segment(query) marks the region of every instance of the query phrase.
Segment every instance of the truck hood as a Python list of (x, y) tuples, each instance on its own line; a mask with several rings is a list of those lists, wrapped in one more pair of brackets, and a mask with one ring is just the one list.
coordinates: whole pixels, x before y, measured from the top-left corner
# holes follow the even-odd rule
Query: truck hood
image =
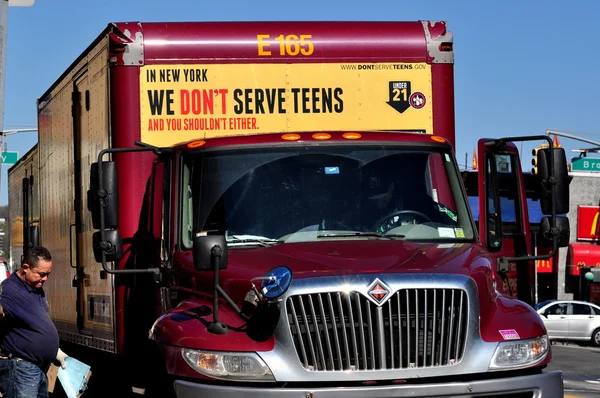
[(413, 272), (441, 272), (470, 273), (467, 260), (473, 250), (473, 245), (469, 244), (460, 245), (454, 244), (420, 244), (397, 240), (393, 241), (373, 240), (366, 241), (348, 240), (344, 241), (335, 241), (283, 244), (274, 247), (247, 249), (230, 249), (229, 263), (230, 267), (254, 268), (263, 273), (276, 266), (285, 265), (293, 271), (295, 278), (315, 277), (322, 275), (332, 276), (362, 273)]
[[(258, 276), (263, 276), (272, 268), (284, 265), (291, 269), (295, 279), (329, 276), (338, 276), (359, 274), (412, 273), (445, 273), (469, 275), (473, 277), (480, 272), (483, 279), (490, 276), (490, 260), (479, 245), (467, 243), (454, 244), (446, 243), (418, 243), (399, 240), (351, 240), (293, 243), (264, 247), (235, 247), (228, 250), (228, 267), (220, 273), (220, 285), (233, 297), (241, 299), (250, 286), (249, 279)], [(212, 292), (212, 272), (194, 270), (191, 252), (177, 254), (179, 281), (185, 286), (205, 292)]]
[[(493, 284), (493, 278), (490, 258), (479, 244), (465, 243), (419, 243), (397, 240), (351, 240), (280, 244), (275, 246), (234, 248), (228, 250), (228, 267), (220, 272), (220, 285), (235, 302), (241, 305), (245, 295), (250, 289), (250, 278), (262, 276), (275, 267), (285, 265), (291, 269), (295, 280), (309, 278), (363, 274), (453, 274), (466, 275), (473, 279), (478, 289), (480, 320), (479, 330), (482, 338), (487, 341), (502, 341), (503, 337), (500, 331), (513, 331), (523, 339), (536, 337), (545, 333), (543, 323), (538, 314), (527, 304), (498, 294)], [(191, 252), (177, 252), (174, 258), (177, 286), (196, 293), (169, 313), (177, 314), (193, 308), (203, 311), (203, 316), (211, 317), (213, 282), (213, 273), (209, 271), (195, 271)], [(245, 333), (236, 333), (235, 342), (218, 337), (205, 331), (205, 327), (199, 324), (193, 327), (194, 333), (183, 330), (180, 322), (170, 326), (165, 322), (163, 337), (155, 337), (175, 345), (220, 350), (224, 345), (233, 350), (256, 349)], [(232, 327), (240, 327), (244, 324), (227, 305), (221, 305), (221, 320)], [(264, 349), (268, 351), (274, 342), (270, 339)], [(173, 334), (175, 330), (180, 330), (178, 337)]]

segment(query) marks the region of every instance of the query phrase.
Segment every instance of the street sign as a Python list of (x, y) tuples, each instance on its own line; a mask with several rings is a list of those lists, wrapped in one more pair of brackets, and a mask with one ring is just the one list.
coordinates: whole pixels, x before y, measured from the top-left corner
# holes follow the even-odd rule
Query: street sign
[(8, 0), (8, 5), (10, 6), (14, 6), (29, 7), (34, 5), (35, 0)]
[(571, 168), (572, 171), (593, 172), (600, 172), (600, 158), (593, 158), (581, 157), (572, 159)]
[(14, 151), (3, 151), (2, 154), (1, 163), (4, 165), (13, 165), (17, 162), (18, 158), (18, 152)]

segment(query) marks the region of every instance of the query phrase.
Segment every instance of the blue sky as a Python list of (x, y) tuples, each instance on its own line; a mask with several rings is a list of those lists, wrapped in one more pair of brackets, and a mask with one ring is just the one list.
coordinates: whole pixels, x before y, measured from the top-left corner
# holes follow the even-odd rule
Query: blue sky
[[(547, 128), (587, 134), (582, 137), (600, 142), (600, 53), (597, 49), (599, 2), (594, 0), (566, 2), (531, 1), (483, 1), (479, 0), (447, 1), (405, 1), (305, 0), (301, 2), (226, 0), (216, 2), (192, 0), (178, 0), (170, 2), (151, 0), (38, 0), (31, 8), (10, 7), (9, 12), (4, 129), (36, 127), (36, 101), (88, 45), (112, 21), (233, 21), (256, 20), (447, 20), (454, 35), (455, 61), (457, 156), (460, 165), (464, 164), (466, 153), (469, 165), (477, 138), (544, 134)], [(35, 145), (37, 133), (22, 133), (7, 137), (7, 149), (22, 155)], [(0, 185), (0, 205), (7, 205), (7, 166), (2, 166)], [(591, 145), (563, 138), (561, 142), (572, 157), (571, 149), (585, 148)], [(532, 143), (523, 144), (522, 163), (529, 169)]]

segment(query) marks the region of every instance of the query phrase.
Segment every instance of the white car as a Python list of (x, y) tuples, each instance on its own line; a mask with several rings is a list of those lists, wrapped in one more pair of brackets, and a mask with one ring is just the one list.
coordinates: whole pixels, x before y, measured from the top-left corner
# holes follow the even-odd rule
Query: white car
[(5, 279), (10, 276), (10, 273), (9, 266), (6, 260), (5, 259), (0, 257), (0, 283)]
[(600, 346), (600, 306), (594, 304), (589, 302), (573, 300), (552, 300), (542, 302), (536, 305), (536, 310), (541, 316), (547, 331), (550, 340), (567, 340), (585, 342), (590, 342), (596, 346)]

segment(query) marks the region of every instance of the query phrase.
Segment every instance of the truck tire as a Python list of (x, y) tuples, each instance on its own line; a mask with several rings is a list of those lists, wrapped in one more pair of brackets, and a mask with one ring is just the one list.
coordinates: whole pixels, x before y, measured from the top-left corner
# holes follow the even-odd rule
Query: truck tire
[(163, 355), (156, 343), (152, 342), (148, 342), (147, 360), (146, 365), (147, 382), (144, 395), (147, 397), (158, 398), (175, 398), (175, 394), (173, 386), (173, 378), (167, 373)]

